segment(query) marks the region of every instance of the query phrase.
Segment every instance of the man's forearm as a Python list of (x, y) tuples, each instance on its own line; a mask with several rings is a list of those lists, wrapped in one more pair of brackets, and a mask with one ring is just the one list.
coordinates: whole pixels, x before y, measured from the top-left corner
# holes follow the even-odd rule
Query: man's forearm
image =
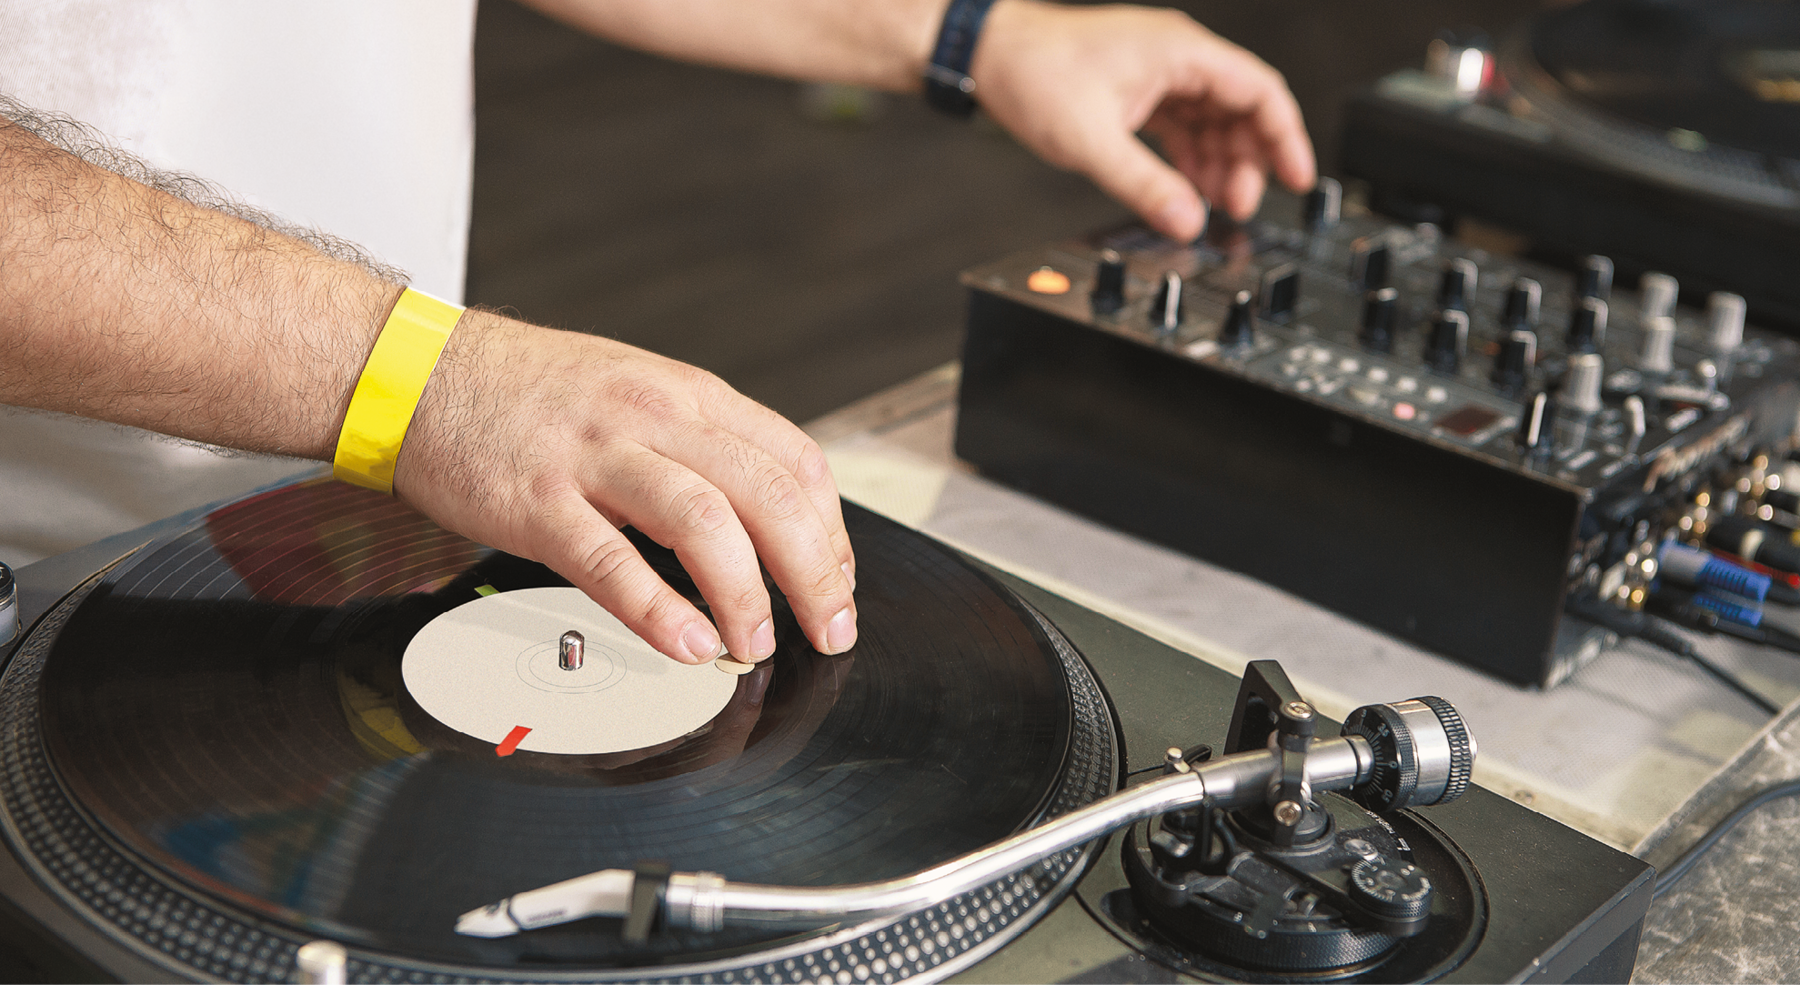
[(804, 80), (842, 82), (896, 91), (917, 89), (948, 0), (574, 0), (525, 0), (530, 6), (571, 25), (627, 45), (684, 60)]
[(373, 339), (400, 288), (349, 262), (326, 256), (304, 242), (153, 189), (81, 160), (14, 124), (0, 120), (0, 347), (0, 402), (88, 416), (233, 447), (329, 459), (348, 399)]

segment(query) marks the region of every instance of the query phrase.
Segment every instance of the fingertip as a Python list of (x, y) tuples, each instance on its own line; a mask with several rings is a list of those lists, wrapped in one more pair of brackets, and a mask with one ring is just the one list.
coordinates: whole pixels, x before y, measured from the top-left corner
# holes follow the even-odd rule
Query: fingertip
[(1286, 148), (1277, 163), (1276, 171), (1284, 186), (1297, 193), (1308, 191), (1316, 185), (1318, 178), (1316, 159), (1309, 141), (1302, 137)]
[(694, 664), (703, 664), (716, 659), (724, 654), (725, 650), (719, 634), (710, 624), (703, 620), (697, 620), (688, 624), (681, 633), (682, 650), (668, 654), (673, 658), (685, 663)]
[(1227, 195), (1227, 210), (1235, 220), (1244, 221), (1252, 217), (1259, 207), (1265, 188), (1265, 182), (1261, 170), (1252, 164), (1242, 163), (1235, 170), (1230, 179)]
[(1209, 209), (1205, 200), (1196, 192), (1190, 190), (1178, 194), (1164, 204), (1150, 219), (1158, 231), (1176, 242), (1189, 242), (1197, 238), (1204, 229)]
[(846, 606), (835, 614), (827, 623), (821, 643), (815, 643), (815, 648), (821, 652), (830, 655), (843, 653), (854, 646), (858, 637), (856, 614), (853, 606)]
[(752, 663), (764, 660), (773, 655), (775, 648), (775, 639), (771, 619), (764, 618), (756, 627), (751, 634), (747, 657)]

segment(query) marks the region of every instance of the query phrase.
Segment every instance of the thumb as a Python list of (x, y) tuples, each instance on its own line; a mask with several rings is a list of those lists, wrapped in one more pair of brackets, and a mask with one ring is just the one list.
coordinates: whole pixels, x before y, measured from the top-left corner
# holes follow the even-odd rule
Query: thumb
[(1204, 228), (1210, 207), (1188, 179), (1162, 159), (1134, 134), (1123, 132), (1114, 135), (1102, 135), (1090, 149), (1089, 159), (1082, 168), (1101, 189), (1138, 214), (1157, 231), (1178, 242), (1188, 242), (1198, 237)]

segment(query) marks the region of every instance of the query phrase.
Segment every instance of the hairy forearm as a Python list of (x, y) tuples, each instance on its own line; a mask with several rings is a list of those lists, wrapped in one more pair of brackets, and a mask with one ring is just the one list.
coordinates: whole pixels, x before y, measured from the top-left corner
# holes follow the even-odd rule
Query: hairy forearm
[(359, 369), (400, 288), (354, 263), (327, 256), (307, 243), (146, 186), (86, 162), (5, 120), (0, 120), (0, 347), (0, 402), (82, 415), (249, 450), (329, 459)]
[(576, 27), (630, 46), (685, 60), (798, 79), (840, 82), (898, 91), (916, 90), (948, 0), (523, 0), (536, 9)]

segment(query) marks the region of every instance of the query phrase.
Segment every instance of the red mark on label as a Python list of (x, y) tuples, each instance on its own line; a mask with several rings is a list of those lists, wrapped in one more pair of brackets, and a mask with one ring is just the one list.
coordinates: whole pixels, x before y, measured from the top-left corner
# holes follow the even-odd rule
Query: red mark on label
[(496, 755), (502, 757), (510, 756), (515, 752), (518, 746), (532, 729), (525, 726), (515, 726), (506, 737), (496, 748)]

